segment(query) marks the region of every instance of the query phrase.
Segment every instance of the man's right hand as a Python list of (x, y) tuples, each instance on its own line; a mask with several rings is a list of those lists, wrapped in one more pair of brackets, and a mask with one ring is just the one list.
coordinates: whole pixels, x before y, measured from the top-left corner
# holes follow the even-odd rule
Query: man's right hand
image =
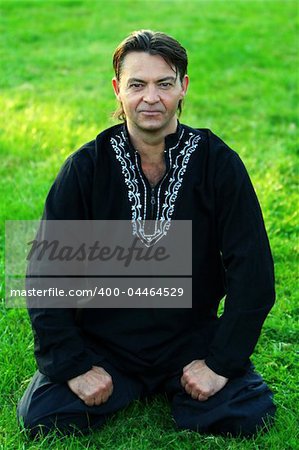
[(93, 366), (92, 369), (85, 373), (67, 381), (69, 388), (88, 406), (99, 405), (106, 402), (111, 395), (113, 391), (113, 387), (112, 378), (102, 367)]

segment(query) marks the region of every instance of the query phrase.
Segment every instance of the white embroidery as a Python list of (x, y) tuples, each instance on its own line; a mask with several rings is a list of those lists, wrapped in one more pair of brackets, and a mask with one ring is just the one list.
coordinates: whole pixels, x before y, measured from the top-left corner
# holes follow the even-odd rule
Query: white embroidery
[[(185, 142), (185, 146), (177, 155), (173, 165), (172, 158), (172, 151), (178, 147), (184, 134), (183, 130), (176, 145), (168, 150), (168, 155), (170, 164), (168, 172), (164, 176), (160, 183), (157, 194), (157, 211), (155, 221), (150, 221), (146, 220), (147, 206), (147, 188), (140, 170), (137, 157), (137, 153), (135, 153), (135, 167), (131, 160), (130, 154), (126, 152), (126, 140), (124, 134), (118, 135), (110, 140), (112, 147), (121, 166), (122, 173), (124, 177), (128, 190), (128, 197), (131, 204), (133, 235), (137, 235), (139, 238), (147, 247), (155, 245), (163, 236), (167, 234), (171, 224), (171, 218), (175, 208), (175, 204), (191, 155), (196, 149), (201, 136), (189, 132), (189, 139)], [(168, 186), (164, 194), (164, 199), (161, 212), (161, 191), (164, 181), (171, 173)], [(139, 182), (136, 176), (138, 172), (144, 191), (144, 200), (142, 205), (140, 198), (141, 194), (139, 188), (140, 180)], [(153, 233), (147, 233), (145, 228), (153, 228)]]
[[(147, 192), (146, 185), (143, 178), (139, 168), (137, 152), (135, 152), (135, 161), (138, 172), (144, 188), (144, 208), (143, 219), (146, 220), (147, 202)], [(138, 218), (141, 219), (141, 218), (142, 217)]]
[(169, 185), (167, 190), (165, 193), (165, 198), (164, 202), (161, 216), (161, 220), (170, 220), (174, 210), (174, 207), (177, 196), (183, 180), (191, 154), (196, 150), (198, 143), (201, 138), (199, 135), (195, 135), (190, 133), (190, 137), (188, 141), (185, 142), (186, 146), (181, 150), (177, 156), (173, 167), (174, 171), (169, 181)]
[[(170, 221), (157, 220), (153, 221), (148, 220), (144, 221), (137, 220), (137, 221), (133, 223), (133, 234), (137, 235), (139, 239), (143, 242), (145, 246), (149, 247), (154, 245), (165, 235), (166, 235), (168, 230), (170, 226)], [(146, 227), (150, 228), (154, 228), (154, 232), (150, 233), (146, 232)]]
[(140, 193), (138, 187), (138, 182), (135, 175), (135, 168), (131, 161), (129, 153), (126, 153), (125, 148), (125, 139), (123, 133), (121, 133), (121, 136), (116, 136), (110, 140), (112, 146), (116, 154), (116, 159), (120, 162), (121, 166), (122, 173), (124, 176), (126, 184), (128, 188), (128, 197), (131, 204), (132, 216), (132, 221), (137, 221), (135, 220), (141, 219), (141, 213), (142, 205), (140, 201)]

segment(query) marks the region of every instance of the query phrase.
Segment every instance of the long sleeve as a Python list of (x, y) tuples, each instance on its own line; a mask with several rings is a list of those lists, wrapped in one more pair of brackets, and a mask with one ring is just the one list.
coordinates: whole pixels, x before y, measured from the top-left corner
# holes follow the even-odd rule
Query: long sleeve
[(273, 262), (260, 207), (252, 185), (246, 170), (238, 155), (227, 147), (221, 140), (217, 139), (220, 157), (215, 176), (216, 216), (218, 239), (225, 273), (226, 291), (225, 304), (219, 327), (210, 347), (206, 362), (209, 367), (217, 373), (230, 378), (242, 372), (247, 366), (260, 334), (263, 323), (275, 300)]
[[(36, 360), (40, 371), (48, 376), (52, 381), (59, 382), (65, 381), (89, 370), (92, 366), (91, 356), (86, 349), (79, 330), (76, 324), (76, 310), (64, 308), (29, 308), (29, 315), (31, 320), (34, 338)], [(91, 178), (91, 163), (85, 156), (80, 167), (81, 173), (80, 181), (78, 175), (78, 169), (76, 165), (76, 157), (70, 157), (66, 161), (56, 179), (48, 195), (45, 206), (43, 220), (82, 220), (88, 218), (88, 203), (86, 199), (88, 195), (88, 184)]]

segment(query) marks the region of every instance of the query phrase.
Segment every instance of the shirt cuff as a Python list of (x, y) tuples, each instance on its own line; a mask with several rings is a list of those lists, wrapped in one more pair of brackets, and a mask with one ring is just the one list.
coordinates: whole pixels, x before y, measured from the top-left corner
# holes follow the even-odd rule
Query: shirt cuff
[(92, 358), (87, 354), (82, 358), (81, 358), (75, 362), (71, 361), (66, 366), (66, 364), (59, 366), (53, 360), (53, 365), (46, 367), (39, 367), (40, 372), (44, 373), (50, 380), (51, 382), (58, 383), (63, 383), (69, 380), (85, 373), (91, 369), (93, 364), (92, 363)]
[(228, 366), (224, 366), (217, 361), (214, 356), (210, 355), (206, 357), (205, 362), (207, 366), (217, 374), (227, 378), (230, 379), (243, 375), (251, 365), (250, 360), (248, 360), (248, 363), (238, 368), (229, 368)]

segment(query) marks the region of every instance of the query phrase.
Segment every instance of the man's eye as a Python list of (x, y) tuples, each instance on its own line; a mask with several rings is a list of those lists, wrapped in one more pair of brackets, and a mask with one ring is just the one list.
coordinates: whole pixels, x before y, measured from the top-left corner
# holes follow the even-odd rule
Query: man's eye
[(133, 88), (137, 89), (142, 87), (143, 85), (140, 83), (132, 83), (128, 86), (131, 88)]
[(172, 83), (168, 82), (163, 82), (159, 84), (160, 87), (164, 89), (170, 88), (172, 85)]

